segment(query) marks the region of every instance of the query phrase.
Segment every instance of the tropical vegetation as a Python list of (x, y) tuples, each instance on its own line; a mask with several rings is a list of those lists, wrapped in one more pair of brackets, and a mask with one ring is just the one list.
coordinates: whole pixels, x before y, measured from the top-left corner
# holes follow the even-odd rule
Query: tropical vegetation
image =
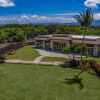
[(0, 63), (3, 63), (5, 59), (5, 56), (1, 54), (0, 55)]
[(82, 62), (83, 58), (82, 60), (84, 46), (85, 36), (87, 34), (87, 30), (89, 26), (90, 27), (92, 23), (94, 18), (93, 17), (93, 13), (88, 9), (87, 8), (86, 12), (82, 12), (81, 14), (81, 12), (73, 17), (77, 20), (77, 21), (84, 29), (83, 37), (81, 49), (81, 65), (83, 66)]
[[(72, 44), (68, 46), (63, 49), (62, 48), (62, 52), (68, 55), (70, 59), (70, 62), (73, 67), (76, 67), (80, 64), (77, 65), (77, 60), (76, 62), (77, 59), (76, 54), (81, 54), (81, 44), (77, 43), (72, 43)], [(83, 45), (82, 54), (84, 54), (87, 58), (88, 53), (87, 50), (87, 46), (85, 44)]]
[[(83, 35), (84, 29), (84, 28), (80, 26), (76, 26), (62, 25), (55, 24), (53, 25), (37, 25), (27, 24), (23, 25), (15, 24), (8, 24), (10, 25), (1, 26), (0, 29), (0, 41), (1, 43), (5, 43), (10, 42), (10, 43), (15, 42), (20, 42), (32, 40), (35, 36), (39, 35), (48, 34), (79, 34)], [(100, 27), (89, 27), (87, 30), (87, 34), (90, 35), (99, 35), (100, 31)]]

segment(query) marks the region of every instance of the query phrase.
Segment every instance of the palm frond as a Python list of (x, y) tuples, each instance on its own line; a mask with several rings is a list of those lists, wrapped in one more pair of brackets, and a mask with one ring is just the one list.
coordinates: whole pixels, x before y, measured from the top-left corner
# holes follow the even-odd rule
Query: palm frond
[(75, 15), (74, 17), (76, 20), (81, 26), (88, 27), (92, 24), (94, 17), (93, 19), (93, 15), (91, 11), (89, 10), (91, 9), (87, 9), (85, 13), (83, 10), (82, 14), (80, 11), (79, 14)]

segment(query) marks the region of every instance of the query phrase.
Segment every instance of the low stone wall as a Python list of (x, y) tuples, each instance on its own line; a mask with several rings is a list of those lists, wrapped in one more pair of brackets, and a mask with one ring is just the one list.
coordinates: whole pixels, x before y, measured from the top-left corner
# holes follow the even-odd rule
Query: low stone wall
[(9, 45), (9, 43), (4, 44), (6, 43), (0, 43), (0, 49), (5, 47)]
[(2, 45), (0, 49), (0, 54), (4, 54), (11, 50), (16, 50), (23, 47), (22, 43), (23, 44), (33, 45), (35, 43), (31, 42), (22, 42), (20, 43), (13, 43), (1, 44)]

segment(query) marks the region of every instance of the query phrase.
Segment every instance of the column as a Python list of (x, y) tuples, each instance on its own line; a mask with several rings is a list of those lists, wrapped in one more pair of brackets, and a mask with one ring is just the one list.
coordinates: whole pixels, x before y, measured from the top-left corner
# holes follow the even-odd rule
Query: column
[(38, 45), (36, 39), (35, 42), (35, 47), (39, 46)]
[(67, 41), (66, 46), (69, 46), (71, 44), (68, 42)]
[(94, 46), (93, 56), (98, 56), (98, 47), (99, 46), (95, 45)]
[(53, 50), (53, 41), (50, 41), (50, 49)]
[(43, 49), (45, 49), (45, 41), (43, 41)]

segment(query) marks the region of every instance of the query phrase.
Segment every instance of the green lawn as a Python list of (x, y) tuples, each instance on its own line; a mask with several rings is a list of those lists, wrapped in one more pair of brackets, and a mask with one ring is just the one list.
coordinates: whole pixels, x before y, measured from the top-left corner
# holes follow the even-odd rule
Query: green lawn
[(16, 51), (16, 53), (12, 55), (7, 55), (6, 58), (9, 59), (14, 59), (27, 60), (33, 60), (37, 58), (39, 56), (40, 56), (38, 52), (32, 48), (34, 47), (32, 46), (26, 46)]
[(71, 78), (80, 71), (79, 69), (67, 68), (63, 68), (56, 66), (43, 66), (37, 65), (11, 64), (0, 64), (0, 100), (100, 100), (100, 80), (95, 76), (89, 74), (85, 72), (86, 73), (81, 74), (82, 82), (84, 86), (83, 90), (79, 88), (78, 84), (68, 85), (64, 82), (66, 81), (65, 78)]
[(58, 57), (45, 57), (41, 60), (44, 62), (46, 61), (46, 62), (50, 61), (48, 62), (63, 62), (70, 61), (66, 58)]

